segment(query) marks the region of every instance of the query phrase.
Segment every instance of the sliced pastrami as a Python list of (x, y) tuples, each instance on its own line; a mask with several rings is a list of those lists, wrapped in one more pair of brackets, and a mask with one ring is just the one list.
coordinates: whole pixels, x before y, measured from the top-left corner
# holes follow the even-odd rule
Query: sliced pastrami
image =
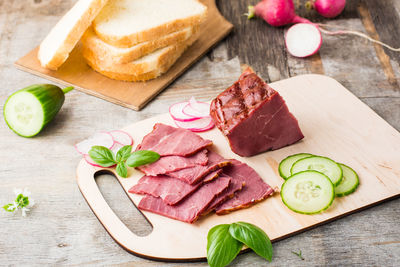
[[(204, 214), (204, 215), (207, 214), (212, 211), (218, 206), (234, 196), (236, 192), (240, 191), (245, 186), (244, 182), (240, 181), (242, 179), (235, 179), (231, 177), (228, 178), (231, 178), (231, 182), (228, 188), (227, 188), (212, 201)], [(224, 174), (223, 174), (219, 177), (229, 177)]]
[(248, 68), (233, 85), (224, 91), (212, 101), (210, 109), (210, 114), (215, 124), (223, 134), (227, 137), (232, 151), (241, 156), (252, 156), (265, 151), (278, 149), (285, 146), (290, 145), (300, 140), (304, 137), (299, 127), (298, 121), (290, 112), (283, 98), (273, 89), (269, 86), (249, 68)]
[(170, 205), (174, 205), (192, 193), (201, 186), (201, 183), (194, 185), (190, 185), (178, 179), (173, 178), (165, 175), (161, 175), (159, 176), (144, 176), (139, 180), (137, 184), (132, 187), (129, 191), (131, 193), (141, 194), (145, 194), (150, 195), (156, 197), (160, 197), (166, 204)]
[(207, 165), (208, 161), (207, 152), (209, 152), (205, 149), (206, 150), (200, 151), (193, 155), (188, 157), (176, 156), (164, 156), (154, 163), (138, 167), (138, 169), (147, 175), (154, 176), (161, 174), (164, 174), (175, 171), (190, 167), (193, 167), (199, 165)]
[(210, 173), (227, 165), (231, 162), (225, 159), (215, 152), (209, 150), (208, 155), (208, 162), (206, 166), (199, 165), (192, 167), (168, 173), (169, 176), (179, 179), (187, 183), (191, 184), (195, 184), (202, 180), (206, 176)]
[(139, 209), (155, 213), (177, 220), (190, 223), (194, 223), (198, 218), (206, 209), (216, 196), (225, 190), (229, 186), (231, 178), (222, 177), (221, 178), (215, 179), (210, 182), (205, 184), (183, 201), (173, 206), (166, 204), (162, 199), (147, 195), (143, 197), (138, 206)]
[(262, 179), (256, 172), (255, 170), (246, 164), (242, 163), (239, 161), (232, 159), (231, 161), (232, 165), (229, 166), (224, 169), (224, 174), (232, 178), (232, 180), (244, 184), (243, 189), (234, 194), (233, 198), (227, 200), (220, 205), (216, 207), (216, 213), (220, 215), (228, 213), (235, 210), (246, 208), (266, 198), (275, 191), (266, 183)]
[(153, 128), (153, 131), (146, 135), (136, 149), (137, 150), (150, 150), (154, 151), (158, 153), (162, 156), (168, 156), (173, 155), (186, 157), (187, 156), (192, 155), (201, 150), (212, 145), (212, 141), (208, 140), (205, 140), (198, 135), (188, 130), (180, 128), (176, 128), (171, 126), (160, 123), (156, 123)]

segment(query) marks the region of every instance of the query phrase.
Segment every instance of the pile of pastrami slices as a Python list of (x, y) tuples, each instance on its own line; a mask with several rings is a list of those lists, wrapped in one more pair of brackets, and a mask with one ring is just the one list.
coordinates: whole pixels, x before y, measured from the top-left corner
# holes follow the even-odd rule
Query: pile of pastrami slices
[(151, 150), (160, 154), (161, 158), (156, 162), (139, 168), (145, 175), (128, 192), (144, 195), (138, 206), (142, 210), (151, 212), (188, 223), (193, 223), (200, 217), (214, 211), (219, 215), (225, 214), (232, 211), (248, 207), (257, 202), (266, 198), (275, 191), (262, 180), (255, 170), (240, 161), (232, 159), (225, 159), (217, 153), (212, 150), (212, 141), (204, 139), (191, 131), (158, 123), (154, 127), (153, 131), (143, 138), (142, 143), (138, 145), (137, 150)]

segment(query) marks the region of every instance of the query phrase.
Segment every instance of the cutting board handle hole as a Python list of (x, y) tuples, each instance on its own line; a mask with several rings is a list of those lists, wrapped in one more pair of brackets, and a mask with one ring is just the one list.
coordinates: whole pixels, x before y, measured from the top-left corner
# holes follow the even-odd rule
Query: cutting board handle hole
[[(114, 174), (106, 170), (102, 170), (95, 173), (94, 177), (97, 185), (102, 195), (109, 206), (120, 220), (125, 224), (127, 228), (135, 234), (139, 236), (147, 236), (152, 232), (153, 228), (151, 224), (147, 219), (130, 199), (127, 195), (118, 181)], [(132, 204), (136, 208), (132, 210)]]

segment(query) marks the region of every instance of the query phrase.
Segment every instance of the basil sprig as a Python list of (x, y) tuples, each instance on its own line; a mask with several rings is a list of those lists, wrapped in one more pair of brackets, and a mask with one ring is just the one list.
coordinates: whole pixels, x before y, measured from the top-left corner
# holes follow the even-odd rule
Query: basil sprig
[(89, 150), (89, 155), (94, 162), (103, 167), (110, 167), (116, 165), (116, 171), (119, 176), (126, 178), (128, 174), (127, 166), (136, 167), (152, 163), (156, 161), (160, 158), (159, 154), (153, 151), (143, 150), (139, 150), (131, 153), (133, 146), (127, 145), (121, 148), (120, 148), (116, 155), (109, 149), (103, 146), (94, 146)]
[(231, 236), (229, 232), (230, 224), (222, 224), (214, 227), (209, 231), (207, 239), (207, 256), (208, 264), (212, 267), (222, 267), (228, 265), (238, 254), (242, 248), (243, 244)]
[(260, 256), (271, 262), (273, 252), (272, 243), (264, 231), (258, 227), (252, 224), (244, 222), (238, 222), (230, 224), (224, 224), (218, 225), (210, 229), (207, 238), (207, 260), (210, 267), (223, 267), (229, 264), (238, 254), (242, 248), (243, 244), (250, 248)]

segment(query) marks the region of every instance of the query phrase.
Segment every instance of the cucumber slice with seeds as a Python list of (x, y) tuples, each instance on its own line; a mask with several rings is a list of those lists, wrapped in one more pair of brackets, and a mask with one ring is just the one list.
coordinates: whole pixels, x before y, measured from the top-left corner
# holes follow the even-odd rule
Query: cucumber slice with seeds
[(284, 204), (290, 209), (298, 213), (307, 214), (315, 214), (327, 209), (332, 203), (335, 196), (334, 185), (328, 177), (320, 172), (312, 170), (308, 170), (297, 173), (288, 178), (281, 187), (281, 197)]
[(351, 168), (346, 165), (339, 163), (343, 171), (343, 176), (342, 180), (335, 188), (335, 190), (336, 196), (340, 197), (348, 195), (354, 192), (357, 188), (359, 184), (359, 179), (357, 173)]
[(324, 174), (331, 179), (332, 183), (336, 186), (341, 182), (343, 176), (343, 172), (340, 166), (334, 161), (328, 158), (319, 156), (311, 156), (313, 157), (304, 158), (297, 161), (292, 165), (291, 172), (292, 175), (299, 172), (309, 170), (313, 170), (318, 171)]
[(295, 154), (287, 157), (280, 162), (279, 167), (279, 173), (282, 178), (286, 180), (290, 175), (291, 177), (291, 168), (294, 163), (299, 160), (305, 158), (313, 156), (312, 154), (306, 153), (298, 153), (300, 154)]

